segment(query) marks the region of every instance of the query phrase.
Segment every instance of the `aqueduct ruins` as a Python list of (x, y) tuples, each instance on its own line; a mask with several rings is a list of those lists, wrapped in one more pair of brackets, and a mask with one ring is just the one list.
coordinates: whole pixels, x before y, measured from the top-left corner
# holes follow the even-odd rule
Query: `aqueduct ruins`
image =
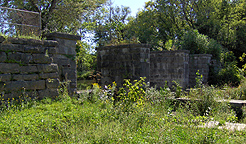
[(171, 87), (174, 81), (178, 82), (184, 88), (188, 87), (192, 87), (196, 84), (195, 78), (197, 77), (196, 73), (199, 69), (199, 73), (203, 75), (203, 82), (206, 83), (208, 79), (209, 67), (210, 62), (212, 55), (208, 54), (196, 54), (190, 55), (188, 50), (166, 51), (150, 51), (151, 46), (144, 44), (130, 44), (128, 45), (109, 46), (98, 48), (97, 50), (98, 68), (102, 75), (102, 85), (106, 85), (111, 83), (114, 81), (118, 84), (122, 84), (124, 79), (130, 79), (132, 80), (139, 79), (139, 77), (146, 77), (146, 81), (150, 82), (150, 86), (164, 87), (166, 81), (169, 87)]
[(58, 89), (61, 81), (68, 80), (70, 81), (68, 88), (70, 94), (76, 93), (77, 89), (76, 62), (75, 63), (76, 50), (75, 52), (76, 45), (76, 41), (80, 40), (80, 36), (76, 36), (67, 34), (57, 33), (52, 33), (47, 35), (47, 40), (39, 40), (16, 38), (8, 38), (0, 37), (0, 90), (2, 99), (20, 97), (18, 96), (28, 95), (31, 97), (36, 97), (40, 98), (48, 96), (49, 97), (53, 97), (58, 96)]
[[(8, 98), (18, 97), (24, 93), (31, 96), (36, 96), (40, 98), (47, 96), (52, 97), (58, 96), (58, 89), (61, 81), (70, 81), (68, 88), (70, 94), (76, 93), (77, 89), (77, 77), (75, 57), (76, 55), (76, 42), (81, 37), (72, 35), (60, 33), (52, 33), (47, 35), (47, 40), (39, 40), (15, 38), (6, 38), (0, 37), (0, 87), (1, 97)], [(102, 72), (102, 77), (101, 81), (102, 85), (110, 84), (114, 81), (120, 86), (125, 78), (134, 80), (142, 77), (146, 77), (146, 82), (150, 82), (151, 86), (161, 87), (165, 86), (165, 80), (170, 87), (173, 83), (173, 80), (179, 82), (182, 88), (195, 86), (195, 80), (197, 69), (204, 76), (203, 82), (206, 82), (208, 78), (209, 64), (212, 56), (208, 54), (190, 55), (187, 50), (173, 51), (150, 51), (150, 45), (142, 44), (131, 44), (127, 45), (123, 45), (101, 47), (97, 49), (98, 70)]]

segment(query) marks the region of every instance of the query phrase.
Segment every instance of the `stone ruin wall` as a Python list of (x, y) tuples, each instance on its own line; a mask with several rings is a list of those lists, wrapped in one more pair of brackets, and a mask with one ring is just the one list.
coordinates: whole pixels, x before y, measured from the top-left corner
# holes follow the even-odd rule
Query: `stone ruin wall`
[(60, 33), (56, 32), (57, 33), (53, 33), (46, 35), (48, 41), (49, 40), (53, 40), (57, 42), (58, 42), (57, 47), (57, 53), (52, 57), (53, 59), (53, 63), (57, 64), (58, 66), (59, 81), (69, 81), (68, 89), (70, 94), (71, 95), (77, 93), (77, 74), (76, 57), (76, 44), (78, 40), (81, 40), (81, 37), (79, 36), (67, 34)]
[(171, 51), (150, 51), (150, 45), (140, 44), (131, 44), (129, 45), (111, 46), (99, 48), (97, 49), (98, 55), (97, 59), (98, 61), (98, 69), (102, 74), (102, 81), (101, 85), (106, 85), (110, 84), (114, 81), (118, 84), (123, 85), (123, 79), (130, 79), (132, 80), (139, 79), (139, 77), (147, 77), (146, 82), (150, 82), (150, 86), (164, 87), (166, 80), (169, 87), (175, 84), (173, 81), (177, 82), (184, 88), (193, 87), (195, 84), (196, 73), (198, 69), (203, 76), (203, 83), (206, 83), (208, 78), (209, 66), (212, 55), (206, 54), (202, 54), (190, 55), (189, 51), (185, 50)]
[[(58, 89), (61, 81), (66, 80), (63, 78), (66, 74), (68, 81), (71, 77), (71, 81), (69, 89), (70, 93), (76, 91), (76, 73), (76, 64), (74, 59), (75, 57), (75, 47), (76, 41), (80, 38), (65, 34), (57, 33), (49, 34), (49, 38), (54, 40), (39, 40), (16, 38), (7, 38), (6, 40), (2, 37), (0, 37), (0, 94), (2, 99), (13, 98), (17, 98), (21, 96), (27, 95), (31, 97), (41, 98), (46, 97), (56, 97), (59, 93)], [(60, 48), (66, 51), (67, 52), (61, 52)]]
[(162, 87), (164, 87), (166, 82), (169, 87), (171, 87), (176, 83), (172, 82), (175, 81), (179, 83), (182, 87), (187, 87), (189, 84), (189, 51), (185, 50), (179, 51), (154, 51), (150, 53), (150, 58), (151, 62), (150, 67), (151, 72), (150, 73), (150, 80), (151, 86)]
[(196, 74), (199, 69), (199, 73), (202, 74), (203, 78), (203, 83), (207, 84), (206, 83), (208, 82), (209, 68), (209, 63), (210, 65), (212, 55), (208, 54), (192, 54), (191, 56), (190, 54), (189, 67), (189, 71), (190, 69), (189, 76), (189, 82), (191, 87), (194, 87), (196, 84), (196, 80), (194, 79), (198, 76)]
[(129, 79), (133, 80), (138, 79), (141, 77), (146, 77), (146, 81), (149, 81), (149, 76), (150, 72), (149, 68), (150, 62), (150, 45), (138, 44), (133, 44), (129, 45), (110, 46), (99, 48), (97, 50), (97, 59), (98, 69), (101, 73), (102, 74), (101, 85), (105, 85), (112, 84), (113, 80), (114, 81), (119, 85), (117, 86), (122, 86), (124, 79)]

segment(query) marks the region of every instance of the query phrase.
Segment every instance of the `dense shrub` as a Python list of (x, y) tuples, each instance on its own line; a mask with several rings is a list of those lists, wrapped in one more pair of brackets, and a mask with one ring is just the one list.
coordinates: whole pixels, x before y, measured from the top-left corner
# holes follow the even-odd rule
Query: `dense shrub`
[(218, 81), (218, 84), (222, 85), (225, 84), (238, 85), (242, 79), (243, 78), (242, 73), (242, 71), (236, 66), (236, 62), (233, 62), (229, 64), (226, 64), (224, 68), (220, 70), (217, 77)]
[(229, 51), (231, 52), (225, 52), (221, 54), (221, 69), (217, 70), (217, 71), (213, 68), (215, 67), (210, 67), (210, 75), (209, 84), (213, 84), (218, 85), (220, 86), (225, 84), (229, 84), (233, 86), (235, 86), (239, 84), (243, 78), (243, 72), (237, 65), (236, 57), (234, 56), (233, 52)]
[[(221, 68), (220, 66), (219, 68), (215, 65), (210, 66), (209, 83), (209, 84), (218, 85), (230, 84), (231, 85), (238, 85), (242, 79), (243, 77), (243, 73), (242, 71), (237, 65), (236, 57), (234, 55), (232, 51), (226, 52), (223, 48), (216, 40), (208, 38), (208, 37), (202, 34), (200, 34), (197, 30), (193, 30), (185, 33), (181, 39), (177, 42), (179, 49), (188, 50), (189, 50), (191, 54), (212, 54), (212, 59), (214, 59), (221, 64)], [(221, 51), (223, 50), (224, 52)]]
[(219, 60), (220, 59), (220, 55), (221, 53), (222, 47), (216, 40), (208, 38), (208, 37), (202, 34), (198, 34), (200, 33), (196, 30), (192, 30), (185, 33), (181, 39), (177, 43), (177, 47), (180, 49), (185, 50), (189, 50), (191, 54), (212, 54), (212, 58), (215, 59)]

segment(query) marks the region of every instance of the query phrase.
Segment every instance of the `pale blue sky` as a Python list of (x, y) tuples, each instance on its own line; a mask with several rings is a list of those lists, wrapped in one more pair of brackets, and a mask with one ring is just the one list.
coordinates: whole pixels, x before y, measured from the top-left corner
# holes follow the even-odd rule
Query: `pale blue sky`
[(121, 6), (121, 5), (130, 7), (131, 11), (131, 15), (133, 16), (137, 16), (136, 15), (138, 11), (138, 9), (143, 9), (145, 5), (145, 1), (146, 2), (151, 0), (112, 0), (114, 6)]

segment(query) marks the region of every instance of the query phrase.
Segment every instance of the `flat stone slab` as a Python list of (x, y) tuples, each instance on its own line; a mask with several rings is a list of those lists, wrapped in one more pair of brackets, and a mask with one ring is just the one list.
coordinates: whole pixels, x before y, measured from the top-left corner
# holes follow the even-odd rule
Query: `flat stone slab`
[(206, 122), (204, 125), (200, 125), (197, 127), (210, 128), (215, 128), (217, 127), (219, 129), (226, 129), (232, 131), (241, 131), (246, 129), (246, 124), (237, 123), (233, 123), (225, 122), (225, 124), (221, 125), (220, 124), (218, 121), (208, 121), (210, 122)]
[[(227, 102), (232, 106), (240, 108), (243, 106), (246, 106), (246, 100), (215, 100), (218, 102)], [(171, 98), (169, 99), (176, 100), (183, 102), (195, 101), (199, 101), (199, 99), (195, 99), (183, 98), (177, 98), (173, 99)]]
[(217, 100), (217, 102), (229, 102), (230, 105), (237, 107), (241, 107), (246, 105), (246, 100)]
[(15, 38), (10, 37), (8, 38), (8, 42), (9, 42), (13, 44), (29, 45), (35, 45), (40, 46), (38, 45), (43, 45), (43, 41), (41, 40), (31, 39), (19, 38)]
[(46, 36), (48, 40), (54, 38), (61, 38), (73, 40), (81, 40), (81, 36), (68, 34), (63, 33), (59, 32), (52, 32), (54, 33), (49, 33), (44, 36)]

